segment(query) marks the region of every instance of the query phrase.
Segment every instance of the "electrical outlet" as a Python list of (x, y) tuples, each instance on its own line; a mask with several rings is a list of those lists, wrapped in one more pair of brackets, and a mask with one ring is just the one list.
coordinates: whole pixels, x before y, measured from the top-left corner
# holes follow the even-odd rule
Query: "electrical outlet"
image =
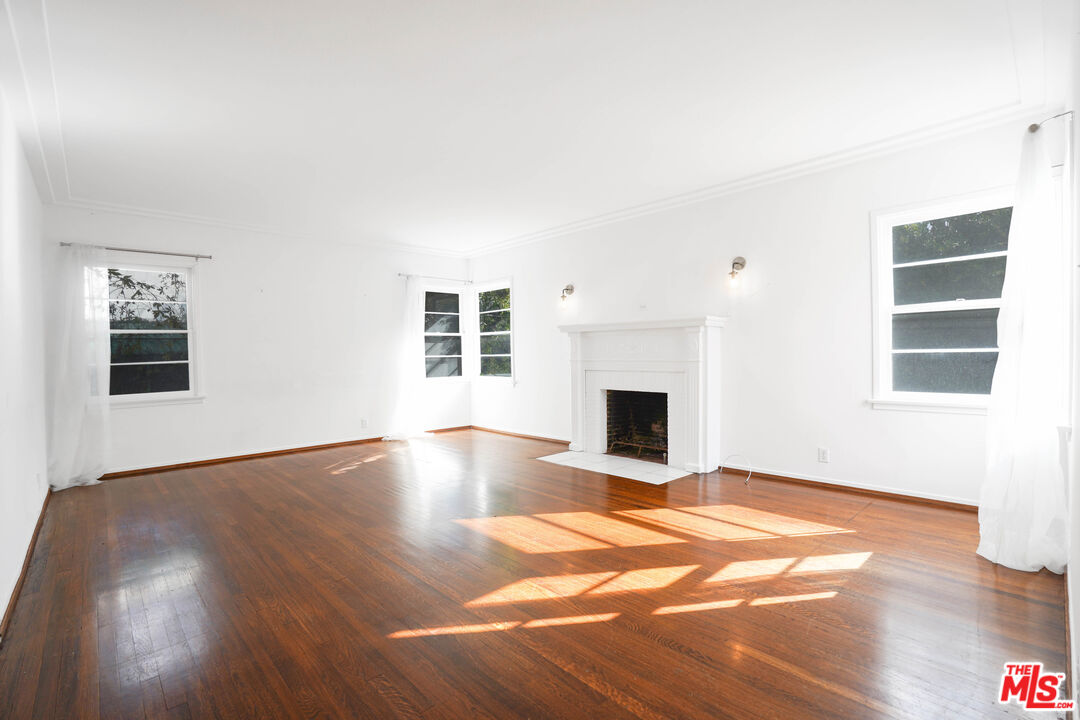
[(368, 426), (368, 420), (365, 418), (361, 418), (360, 423), (361, 429), (366, 429)]
[(830, 452), (828, 448), (820, 447), (817, 450), (817, 458), (818, 462), (823, 463), (830, 463)]

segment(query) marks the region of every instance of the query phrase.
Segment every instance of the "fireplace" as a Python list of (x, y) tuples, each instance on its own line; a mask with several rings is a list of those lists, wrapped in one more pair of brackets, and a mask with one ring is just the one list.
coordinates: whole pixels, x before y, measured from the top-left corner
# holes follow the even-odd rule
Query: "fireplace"
[[(622, 445), (612, 448), (607, 436), (608, 393), (615, 390), (658, 395), (665, 398), (663, 431), (667, 457), (665, 462), (662, 451), (648, 454), (647, 458), (666, 463), (669, 467), (696, 473), (707, 473), (717, 468), (721, 457), (721, 336), (724, 318), (705, 316), (695, 318), (570, 325), (560, 327), (570, 338), (571, 380), (571, 450), (604, 455), (611, 449), (621, 453)], [(645, 430), (650, 435), (654, 420), (648, 420)]]
[(607, 442), (606, 454), (623, 456), (667, 464), (668, 450), (668, 401), (666, 393), (607, 389), (606, 394)]

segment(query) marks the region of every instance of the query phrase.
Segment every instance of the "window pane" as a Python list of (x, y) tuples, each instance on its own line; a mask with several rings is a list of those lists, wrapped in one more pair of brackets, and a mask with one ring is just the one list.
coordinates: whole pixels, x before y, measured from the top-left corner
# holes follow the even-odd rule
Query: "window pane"
[(1011, 219), (1012, 207), (996, 209), (893, 227), (893, 262), (897, 264), (923, 260), (936, 259), (1007, 250), (1008, 235)]
[(429, 332), (444, 333), (459, 333), (459, 315), (447, 315), (425, 314), (425, 331)]
[(109, 299), (157, 300), (170, 301), (187, 301), (185, 276), (181, 273), (108, 269)]
[(978, 310), (893, 315), (893, 349), (991, 348), (997, 346), (997, 324), (998, 308)]
[(178, 303), (139, 301), (110, 301), (110, 328), (115, 329), (149, 329), (158, 330), (187, 328), (187, 305)]
[(997, 352), (976, 353), (902, 353), (893, 355), (893, 386), (896, 391), (952, 393), (989, 394), (997, 357)]
[(980, 259), (893, 269), (894, 301), (898, 305), (966, 299), (1000, 298), (1006, 265), (1006, 257)]
[(480, 336), (480, 353), (483, 355), (498, 354), (511, 354), (511, 339), (509, 333), (500, 335)]
[(426, 292), (425, 301), (425, 309), (427, 312), (450, 313), (459, 313), (459, 295), (454, 293)]
[(436, 377), (461, 376), (461, 359), (458, 357), (447, 357), (445, 358), (430, 358), (426, 359), (426, 377)]
[(156, 365), (115, 365), (111, 367), (110, 378), (110, 395), (119, 395), (180, 391), (189, 390), (189, 366), (187, 362)]
[(425, 336), (425, 355), (461, 355), (461, 338), (458, 336)]
[(480, 360), (481, 365), (480, 370), (480, 374), (486, 376), (511, 376), (511, 357), (482, 357)]
[(497, 312), (480, 315), (480, 332), (489, 332), (510, 331), (510, 311), (508, 311)]
[(111, 335), (111, 363), (150, 362), (188, 360), (188, 336), (184, 334), (133, 334), (117, 333)]
[(508, 287), (503, 289), (494, 290), (479, 293), (479, 310), (482, 312), (496, 310), (504, 310), (510, 308), (510, 291)]

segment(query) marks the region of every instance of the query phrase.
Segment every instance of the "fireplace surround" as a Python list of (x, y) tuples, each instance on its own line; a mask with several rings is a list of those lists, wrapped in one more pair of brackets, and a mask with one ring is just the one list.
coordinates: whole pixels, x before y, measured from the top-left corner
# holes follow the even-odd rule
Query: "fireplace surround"
[(667, 397), (667, 465), (698, 473), (714, 471), (720, 463), (721, 339), (724, 317), (705, 316), (693, 318), (617, 323), (568, 325), (559, 327), (571, 338), (572, 441), (569, 450), (599, 453), (608, 452), (607, 390), (664, 393)]

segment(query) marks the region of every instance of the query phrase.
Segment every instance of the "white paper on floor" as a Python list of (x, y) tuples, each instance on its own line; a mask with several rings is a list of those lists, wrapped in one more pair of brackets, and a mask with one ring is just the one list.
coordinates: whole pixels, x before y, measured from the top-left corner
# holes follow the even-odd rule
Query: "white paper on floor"
[(559, 465), (597, 472), (656, 485), (660, 485), (691, 474), (687, 471), (656, 463), (609, 455), (571, 451), (538, 458), (539, 460)]

